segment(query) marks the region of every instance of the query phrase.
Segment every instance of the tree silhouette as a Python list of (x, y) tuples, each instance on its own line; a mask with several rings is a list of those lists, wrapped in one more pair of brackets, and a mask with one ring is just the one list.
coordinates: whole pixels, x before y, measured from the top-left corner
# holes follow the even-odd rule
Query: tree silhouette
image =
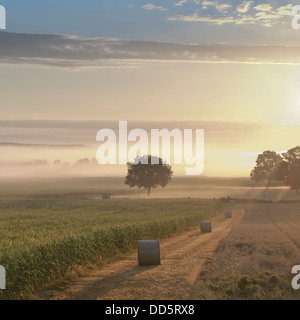
[(139, 188), (145, 188), (149, 197), (151, 189), (160, 186), (164, 187), (171, 181), (173, 173), (172, 168), (170, 165), (163, 163), (162, 159), (157, 157), (152, 157), (156, 161), (155, 164), (151, 164), (151, 159), (151, 155), (145, 155), (142, 157), (137, 157), (134, 161), (134, 163), (127, 163), (127, 175), (125, 179), (125, 184), (129, 185), (131, 188), (136, 186)]
[(285, 153), (281, 154), (283, 155), (283, 159), (279, 165), (276, 174), (277, 179), (284, 182), (284, 184), (290, 187), (290, 189), (295, 190), (297, 194), (299, 194), (300, 184), (300, 146), (297, 146), (297, 147), (290, 149)]
[(282, 160), (282, 156), (274, 151), (268, 151), (270, 150), (266, 151), (262, 152), (264, 153), (258, 155), (256, 162), (256, 166), (254, 168), (250, 173), (251, 179), (257, 182), (261, 181), (265, 181), (267, 180), (269, 184), (270, 184), (272, 180), (277, 180), (277, 176), (276, 175), (277, 169)]

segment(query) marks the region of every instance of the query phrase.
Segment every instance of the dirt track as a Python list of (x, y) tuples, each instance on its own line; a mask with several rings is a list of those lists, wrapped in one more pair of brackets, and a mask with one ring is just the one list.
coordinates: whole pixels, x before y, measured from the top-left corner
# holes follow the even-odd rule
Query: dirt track
[(84, 274), (77, 280), (71, 283), (65, 291), (56, 294), (52, 299), (99, 299), (103, 300), (110, 299), (132, 299), (136, 300), (143, 299), (188, 299), (191, 287), (197, 278), (204, 262), (211, 258), (216, 250), (221, 239), (225, 237), (230, 231), (233, 225), (238, 224), (242, 218), (243, 214), (243, 209), (237, 208), (233, 210), (233, 218), (225, 220), (223, 210), (212, 221), (213, 232), (208, 234), (200, 234), (200, 226), (191, 231), (166, 241), (161, 244), (161, 265), (157, 266), (141, 267), (137, 266), (137, 253), (133, 254), (121, 260), (105, 266), (97, 270)]

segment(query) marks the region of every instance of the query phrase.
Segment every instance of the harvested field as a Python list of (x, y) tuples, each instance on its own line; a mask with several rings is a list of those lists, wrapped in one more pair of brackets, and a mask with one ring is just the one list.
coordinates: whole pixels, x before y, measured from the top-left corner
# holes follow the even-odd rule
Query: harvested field
[(293, 275), (291, 274), (292, 266), (300, 264), (300, 205), (290, 204), (247, 204), (243, 220), (238, 225), (234, 226), (228, 236), (221, 241), (212, 261), (207, 261), (191, 291), (191, 298), (196, 299), (300, 299), (300, 292), (292, 289), (291, 282)]

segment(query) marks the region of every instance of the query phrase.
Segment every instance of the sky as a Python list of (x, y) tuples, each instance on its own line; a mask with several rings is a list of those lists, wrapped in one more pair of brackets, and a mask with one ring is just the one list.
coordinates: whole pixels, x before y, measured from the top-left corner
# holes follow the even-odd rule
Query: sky
[(66, 34), (87, 37), (99, 37), (118, 38), (130, 40), (155, 41), (164, 42), (208, 44), (222, 43), (247, 44), (299, 44), (299, 37), (297, 32), (291, 28), (291, 7), (296, 4), (298, 0), (288, 1), (281, 0), (265, 1), (242, 1), (230, 0), (226, 1), (174, 0), (155, 1), (131, 0), (26, 0), (1, 0), (1, 4), (7, 8), (7, 29), (12, 32)]
[[(269, 149), (279, 152), (298, 145), (300, 129), (300, 30), (293, 30), (291, 23), (293, 17), (292, 8), (298, 1), (207, 1), (189, 0), (183, 1), (84, 0), (43, 0), (0, 0), (0, 4), (6, 8), (7, 29), (0, 32), (0, 148), (2, 156), (0, 174), (14, 172), (7, 169), (8, 165), (44, 158), (51, 162), (59, 158), (70, 163), (82, 158), (95, 156), (98, 144), (95, 138), (98, 130), (108, 126), (115, 127), (119, 120), (127, 120), (131, 127), (160, 128), (205, 129), (205, 176), (248, 176), (258, 154)], [(106, 174), (124, 174), (124, 168), (103, 167), (101, 172)], [(61, 148), (53, 147), (60, 144), (77, 146)], [(175, 173), (182, 174), (180, 167)]]

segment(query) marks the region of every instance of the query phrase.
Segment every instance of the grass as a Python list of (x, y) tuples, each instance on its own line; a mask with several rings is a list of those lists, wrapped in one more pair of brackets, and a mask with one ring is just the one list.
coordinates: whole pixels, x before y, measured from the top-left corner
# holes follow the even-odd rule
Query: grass
[[(249, 274), (242, 274), (238, 272), (226, 272), (217, 275), (210, 272), (205, 272), (205, 271), (200, 274), (199, 280), (202, 281), (204, 288), (209, 293), (205, 293), (212, 299), (231, 300), (299, 300), (299, 292), (293, 289), (287, 279), (287, 275), (282, 273), (278, 273), (270, 271), (260, 272), (249, 272)], [(194, 288), (191, 293), (190, 298), (193, 299), (198, 299), (201, 294), (199, 290)]]
[(183, 199), (145, 199), (85, 200), (63, 199), (34, 199), (32, 200), (6, 200), (0, 202), (0, 232), (1, 236), (0, 253), (0, 264), (7, 269), (7, 290), (2, 292), (0, 298), (19, 299), (52, 283), (70, 271), (75, 266), (97, 261), (103, 261), (119, 253), (126, 253), (135, 248), (137, 239), (164, 239), (187, 230), (197, 222), (212, 215), (221, 204), (218, 200)]

